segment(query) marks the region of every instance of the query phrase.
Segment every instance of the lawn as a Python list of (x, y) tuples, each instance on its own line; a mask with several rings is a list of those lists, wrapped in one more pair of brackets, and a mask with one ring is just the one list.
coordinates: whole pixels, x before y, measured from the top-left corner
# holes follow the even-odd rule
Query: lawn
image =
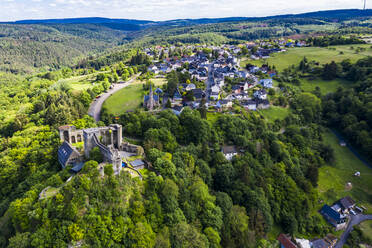
[[(339, 141), (335, 134), (333, 134), (329, 129), (324, 135), (324, 142), (334, 148), (336, 161), (330, 165), (324, 166), (319, 169), (319, 183), (318, 190), (325, 203), (330, 204), (342, 197), (349, 195), (355, 200), (357, 204), (365, 206), (368, 210), (368, 212), (372, 212), (372, 169), (370, 168), (361, 161), (346, 147), (342, 147), (339, 145)], [(361, 172), (361, 177), (357, 177), (353, 176), (356, 171)], [(348, 189), (346, 185), (349, 181), (352, 185), (352, 189)]]
[[(118, 91), (108, 98), (102, 106), (107, 109), (107, 112), (111, 114), (118, 115), (122, 114), (129, 110), (134, 110), (139, 107), (143, 101), (144, 94), (143, 87), (143, 82), (137, 80), (128, 86)], [(156, 78), (151, 80), (157, 87), (167, 82), (164, 78)]]
[(118, 115), (122, 114), (129, 110), (133, 110), (137, 108), (141, 105), (143, 98), (143, 83), (140, 81), (135, 81), (130, 85), (118, 91), (108, 98), (103, 104), (103, 108), (107, 109), (107, 112), (111, 114)]
[[(277, 70), (281, 71), (286, 68), (294, 64), (298, 65), (302, 59), (306, 56), (310, 60), (314, 60), (319, 62), (322, 64), (328, 63), (332, 61), (339, 62), (345, 59), (351, 59), (351, 61), (355, 61), (366, 56), (372, 56), (372, 49), (370, 48), (371, 44), (360, 44), (362, 45), (348, 45), (332, 46), (327, 48), (319, 47), (290, 48), (285, 52), (272, 54), (270, 58), (263, 60), (258, 60), (242, 59), (241, 66), (245, 66), (245, 64), (250, 63), (254, 64), (259, 66), (265, 63), (276, 66)], [(358, 47), (362, 47), (366, 49), (366, 51), (356, 53), (355, 50)], [(352, 51), (350, 48), (352, 46), (355, 48)], [(339, 54), (342, 52), (344, 54)]]
[(287, 117), (290, 111), (290, 109), (276, 106), (271, 106), (271, 107), (267, 109), (259, 110), (259, 114), (260, 112), (269, 122), (273, 122), (277, 119), (282, 120), (286, 118), (284, 117)]

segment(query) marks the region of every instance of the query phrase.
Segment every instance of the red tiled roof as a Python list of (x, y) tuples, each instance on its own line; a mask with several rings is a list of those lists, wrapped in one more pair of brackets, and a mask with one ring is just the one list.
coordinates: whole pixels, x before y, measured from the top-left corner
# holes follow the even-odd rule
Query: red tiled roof
[(283, 246), (283, 247), (288, 248), (297, 248), (297, 246), (284, 234), (280, 234), (277, 239)]

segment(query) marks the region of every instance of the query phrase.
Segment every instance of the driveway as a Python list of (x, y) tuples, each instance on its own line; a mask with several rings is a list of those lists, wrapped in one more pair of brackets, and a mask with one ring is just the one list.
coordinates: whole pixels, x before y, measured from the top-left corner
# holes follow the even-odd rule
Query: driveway
[(348, 237), (348, 236), (353, 229), (353, 226), (357, 225), (364, 221), (368, 220), (372, 220), (372, 215), (365, 215), (359, 214), (357, 215), (351, 215), (351, 218), (346, 229), (335, 246), (335, 248), (342, 248), (344, 244), (345, 244)]
[(127, 82), (115, 84), (111, 85), (114, 86), (106, 92), (100, 95), (100, 97), (95, 99), (91, 104), (88, 111), (88, 115), (92, 116), (95, 120), (97, 123), (100, 119), (100, 114), (102, 107), (103, 103), (113, 94), (118, 91), (126, 87), (130, 84), (136, 79), (138, 75), (135, 76), (135, 77), (127, 81)]

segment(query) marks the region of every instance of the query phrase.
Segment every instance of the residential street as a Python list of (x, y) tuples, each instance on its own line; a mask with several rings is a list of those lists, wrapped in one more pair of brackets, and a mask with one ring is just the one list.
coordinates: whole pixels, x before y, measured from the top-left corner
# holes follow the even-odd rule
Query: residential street
[(372, 215), (365, 215), (359, 214), (357, 215), (351, 215), (351, 220), (350, 220), (346, 229), (342, 235), (341, 236), (335, 247), (336, 248), (342, 248), (344, 244), (345, 244), (348, 237), (348, 236), (353, 229), (353, 226), (357, 225), (366, 220), (372, 220)]
[(94, 118), (97, 123), (100, 119), (100, 114), (102, 107), (103, 103), (114, 93), (121, 89), (126, 87), (130, 84), (136, 79), (138, 75), (135, 76), (135, 77), (123, 83), (113, 84), (113, 88), (108, 90), (107, 92), (101, 94), (100, 97), (101, 98), (96, 98), (91, 104), (88, 111), (88, 114)]
[(206, 92), (205, 90), (206, 96), (206, 101), (209, 102), (210, 98), (210, 91), (212, 86), (214, 82), (213, 71), (214, 70), (213, 66), (214, 62), (211, 62), (208, 67), (208, 78), (206, 82)]

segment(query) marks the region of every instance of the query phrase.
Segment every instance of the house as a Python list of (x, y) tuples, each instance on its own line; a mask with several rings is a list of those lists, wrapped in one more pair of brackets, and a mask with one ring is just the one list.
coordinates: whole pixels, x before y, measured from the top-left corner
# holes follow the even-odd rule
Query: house
[(325, 204), (320, 211), (320, 212), (329, 223), (333, 225), (336, 229), (337, 230), (343, 229), (346, 225), (347, 220), (346, 216), (343, 215), (332, 208), (326, 204)]
[(218, 78), (216, 79), (215, 80), (215, 84), (219, 86), (219, 87), (223, 87), (224, 85), (224, 79), (222, 78)]
[(273, 80), (271, 79), (263, 79), (259, 81), (259, 85), (260, 84), (265, 88), (273, 88)]
[(129, 163), (134, 167), (132, 168), (134, 168), (138, 170), (139, 169), (144, 169), (145, 167), (145, 163), (144, 161), (140, 159), (137, 159)]
[(79, 151), (68, 142), (66, 141), (65, 140), (58, 150), (58, 160), (62, 167), (63, 168), (64, 168), (69, 165), (74, 165), (80, 162), (82, 162), (83, 157), (81, 155)]
[(153, 74), (158, 74), (159, 72), (159, 70), (157, 66), (153, 65), (148, 67), (148, 71), (155, 73)]
[(204, 91), (202, 89), (198, 88), (192, 90), (194, 98), (195, 98), (195, 100), (199, 101), (203, 99), (206, 96)]
[(249, 101), (242, 102), (243, 107), (247, 110), (255, 110), (253, 111), (257, 110), (257, 106), (256, 101), (252, 100), (247, 100)]
[(178, 116), (181, 114), (184, 108), (183, 106), (175, 106), (172, 108), (172, 112)]
[(322, 239), (314, 239), (316, 240), (312, 240), (311, 243), (312, 247), (315, 248), (329, 248), (330, 246)]
[(220, 109), (227, 108), (231, 108), (232, 106), (232, 101), (228, 100), (219, 100), (216, 105), (216, 108)]
[(219, 93), (212, 92), (210, 95), (210, 99), (213, 100), (218, 100), (219, 98)]
[(241, 89), (240, 85), (234, 85), (230, 88), (232, 89), (232, 93), (236, 94), (240, 94), (241, 93)]
[(270, 107), (270, 104), (268, 100), (263, 100), (259, 99), (255, 102), (257, 103), (257, 108), (260, 109), (266, 109)]
[(247, 91), (249, 89), (249, 85), (248, 82), (243, 82), (239, 83), (239, 85), (243, 91)]
[(187, 85), (185, 89), (187, 90), (185, 91), (190, 91), (196, 89), (196, 85), (192, 83), (191, 83)]
[(339, 200), (339, 205), (341, 206), (342, 212), (342, 213), (346, 214), (350, 212), (355, 206), (355, 202), (354, 201), (350, 196), (347, 196)]
[(213, 85), (211, 88), (211, 92), (214, 93), (219, 93), (220, 91), (220, 87), (216, 85)]
[(288, 236), (284, 234), (280, 234), (277, 239), (280, 243), (280, 247), (283, 248), (297, 248), (297, 247), (291, 240)]
[(233, 157), (237, 155), (237, 152), (235, 147), (233, 146), (223, 146), (221, 151), (224, 155), (226, 159), (230, 161)]
[(299, 248), (311, 248), (310, 241), (306, 239), (295, 239), (296, 243)]
[(174, 94), (173, 96), (173, 100), (176, 101), (182, 101), (183, 99), (181, 94), (180, 93), (178, 89), (177, 89)]
[(254, 95), (255, 98), (263, 100), (267, 99), (267, 94), (266, 90), (258, 90), (256, 91), (255, 91), (253, 95)]

